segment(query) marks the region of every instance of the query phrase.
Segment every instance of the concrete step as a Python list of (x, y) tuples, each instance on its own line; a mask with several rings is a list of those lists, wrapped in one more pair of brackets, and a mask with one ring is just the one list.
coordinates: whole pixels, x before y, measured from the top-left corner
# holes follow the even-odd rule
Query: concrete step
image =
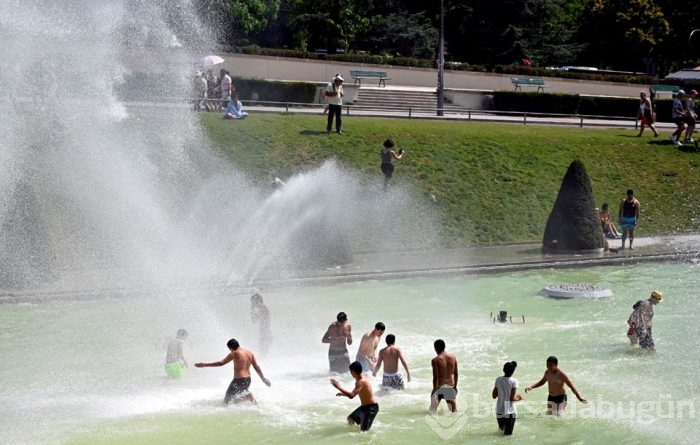
[[(437, 93), (434, 91), (425, 91), (403, 90), (372, 88), (359, 88), (358, 95), (353, 104), (363, 109), (382, 110), (406, 110), (410, 109), (419, 112), (426, 112), (435, 111), (437, 107)], [(449, 101), (445, 101), (444, 108), (447, 111), (461, 111), (462, 107), (451, 106)]]

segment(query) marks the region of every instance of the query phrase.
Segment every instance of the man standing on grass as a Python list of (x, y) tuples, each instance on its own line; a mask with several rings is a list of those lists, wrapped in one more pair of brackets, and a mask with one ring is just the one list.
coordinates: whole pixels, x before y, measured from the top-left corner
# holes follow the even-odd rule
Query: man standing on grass
[(621, 249), (625, 249), (625, 242), (629, 236), (629, 246), (630, 250), (634, 250), (632, 245), (634, 238), (634, 231), (638, 222), (640, 213), (640, 203), (634, 196), (632, 188), (627, 191), (627, 197), (620, 202), (619, 213), (619, 219), (623, 232)]
[(343, 86), (342, 85), (344, 80), (340, 74), (336, 74), (331, 83), (328, 84), (325, 91), (325, 96), (329, 107), (327, 125), (327, 133), (331, 133), (332, 129), (334, 116), (335, 116), (335, 126), (337, 134), (342, 134), (342, 112), (341, 108), (342, 104), (342, 98), (344, 94)]

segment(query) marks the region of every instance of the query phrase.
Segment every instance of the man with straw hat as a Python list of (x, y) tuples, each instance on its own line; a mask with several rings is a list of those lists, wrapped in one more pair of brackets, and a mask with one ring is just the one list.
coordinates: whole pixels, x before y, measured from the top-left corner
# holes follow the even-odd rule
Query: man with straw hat
[(632, 345), (639, 344), (642, 349), (649, 351), (654, 351), (655, 347), (652, 336), (653, 306), (663, 301), (663, 293), (657, 290), (652, 292), (648, 300), (638, 301), (633, 307), (633, 311), (628, 320), (629, 329), (628, 336)]

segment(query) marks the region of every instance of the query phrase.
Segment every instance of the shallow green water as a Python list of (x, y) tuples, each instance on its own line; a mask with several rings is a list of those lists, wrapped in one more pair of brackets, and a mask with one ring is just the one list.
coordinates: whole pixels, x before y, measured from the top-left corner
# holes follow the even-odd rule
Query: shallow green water
[[(693, 396), (700, 388), (695, 369), (700, 362), (698, 286), (698, 267), (684, 263), (534, 272), (473, 277), (362, 282), (326, 287), (303, 287), (262, 290), (273, 317), (274, 346), (270, 355), (259, 361), (274, 385), (267, 389), (254, 375), (252, 390), (260, 401), (257, 407), (222, 407), (221, 400), (232, 375), (231, 368), (188, 369), (184, 381), (169, 381), (163, 376), (164, 340), (182, 326), (190, 332), (185, 355), (190, 362), (218, 360), (226, 355), (227, 338), (236, 337), (244, 347), (256, 348), (256, 332), (249, 320), (248, 295), (209, 296), (183, 292), (160, 297), (60, 301), (0, 306), (0, 354), (5, 365), (0, 368), (0, 443), (338, 443), (342, 444), (441, 443), (449, 436), (452, 443), (500, 443), (490, 392), (505, 360), (517, 360), (519, 365), (514, 377), (525, 387), (542, 377), (546, 357), (553, 354), (591, 404), (583, 406), (570, 394), (569, 414), (563, 418), (545, 417), (546, 388), (536, 389), (520, 406), (513, 441), (520, 444), (695, 444), (700, 424)], [(328, 382), (326, 348), (319, 341), (326, 327), (340, 310), (348, 313), (356, 340), (377, 321), (383, 321), (405, 351), (415, 378), (404, 393), (381, 397), (379, 414), (370, 433), (362, 434), (344, 424), (344, 419), (360, 402), (337, 397)], [(426, 410), (431, 384), (432, 342), (441, 337), (460, 362), (459, 417), (429, 416)], [(628, 346), (625, 323), (633, 303), (657, 288), (663, 290), (667, 300), (656, 308), (654, 336), (659, 352), (647, 355)], [(615, 297), (597, 301), (552, 300), (537, 295), (542, 286), (563, 282), (591, 282), (612, 288)], [(493, 325), (489, 313), (507, 309), (514, 320), (524, 314), (526, 324)], [(343, 378), (346, 387), (352, 383), (349, 375)]]

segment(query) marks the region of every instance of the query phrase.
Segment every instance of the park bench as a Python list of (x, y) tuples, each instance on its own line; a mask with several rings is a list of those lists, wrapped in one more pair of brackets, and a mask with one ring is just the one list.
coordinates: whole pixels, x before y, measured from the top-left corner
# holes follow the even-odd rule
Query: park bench
[(653, 85), (649, 87), (656, 93), (656, 94), (664, 92), (669, 92), (673, 94), (680, 90), (680, 86), (670, 85)]
[(377, 71), (350, 70), (350, 72), (352, 77), (354, 78), (354, 83), (361, 85), (362, 79), (379, 79), (379, 86), (386, 86), (386, 80), (392, 79), (388, 76), (387, 72)]
[(530, 86), (537, 87), (537, 91), (544, 91), (545, 86), (544, 80), (540, 79), (526, 78), (519, 78), (511, 78), (512, 83), (515, 87), (515, 91), (522, 90), (522, 86)]

